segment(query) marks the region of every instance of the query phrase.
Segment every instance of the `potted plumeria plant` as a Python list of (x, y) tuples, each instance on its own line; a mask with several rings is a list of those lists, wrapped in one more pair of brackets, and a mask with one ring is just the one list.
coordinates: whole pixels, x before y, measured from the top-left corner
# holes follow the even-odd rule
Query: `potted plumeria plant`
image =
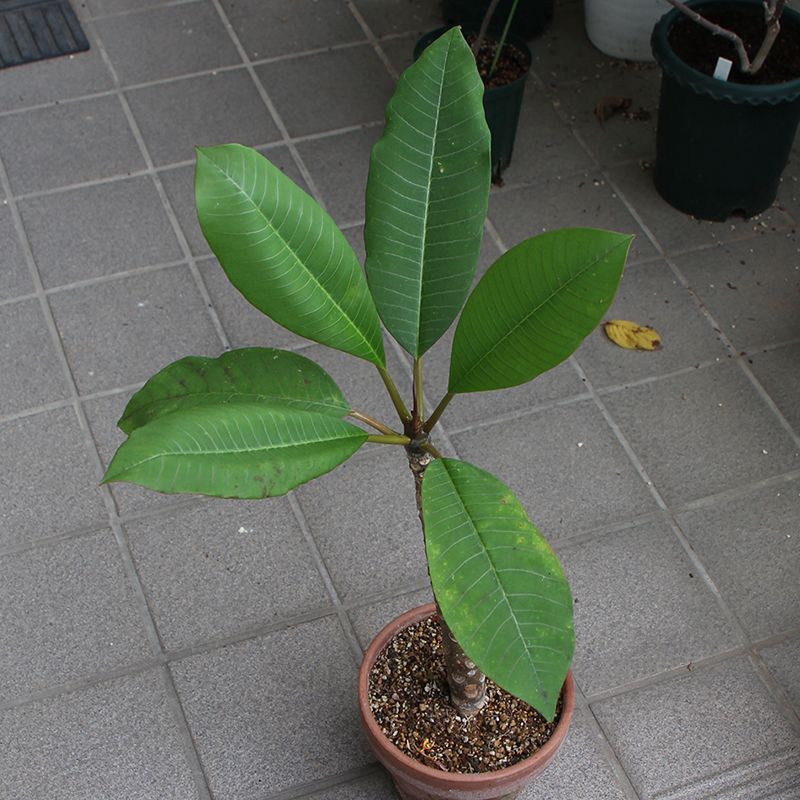
[[(416, 611), (382, 633), (366, 654), (358, 688), (365, 730), (380, 759), (390, 768), (402, 797), (507, 797), (552, 757), (566, 732), (574, 699), (569, 669), (574, 643), (571, 591), (557, 557), (505, 483), (474, 465), (441, 456), (432, 439), (445, 408), (458, 394), (504, 388), (529, 381), (567, 358), (600, 321), (618, 286), (631, 236), (581, 228), (551, 231), (520, 243), (498, 259), (471, 293), (490, 189), (490, 141), (482, 106), (483, 87), (471, 51), (456, 27), (437, 40), (401, 78), (387, 109), (385, 132), (372, 151), (366, 202), (366, 277), (346, 239), (320, 206), (256, 151), (234, 144), (198, 149), (195, 197), (201, 226), (229, 279), (253, 305), (293, 332), (372, 363), (380, 375), (399, 418), (394, 426), (350, 405), (328, 373), (300, 354), (269, 348), (245, 348), (213, 358), (187, 357), (162, 369), (131, 399), (118, 424), (129, 436), (114, 455), (104, 481), (131, 481), (161, 492), (189, 492), (224, 497), (268, 499), (336, 468), (367, 442), (398, 447), (409, 462), (416, 491), (408, 496), (420, 512), (435, 606)], [(429, 414), (423, 402), (423, 355), (454, 321), (466, 299), (453, 342), (448, 392)], [(425, 703), (400, 695), (422, 675), (428, 681), (428, 698), (439, 693), (441, 718), (422, 736), (406, 724), (398, 734), (385, 733), (414, 702), (416, 714)], [(381, 322), (414, 361), (411, 398), (403, 398), (386, 366)], [(480, 722), (499, 694), (514, 718), (497, 724), (490, 747)], [(395, 664), (394, 634), (410, 636), (418, 645), (404, 651), (417, 667)], [(440, 737), (471, 740), (474, 751), (459, 755)], [(389, 690), (382, 680), (400, 678)]]
[(733, 215), (749, 217), (766, 210), (775, 199), (782, 172), (788, 160), (800, 116), (800, 14), (778, 0), (666, 0), (675, 7), (655, 24), (652, 37), (652, 50), (663, 71), (658, 122), (655, 186), (672, 206), (700, 218), (721, 221)]

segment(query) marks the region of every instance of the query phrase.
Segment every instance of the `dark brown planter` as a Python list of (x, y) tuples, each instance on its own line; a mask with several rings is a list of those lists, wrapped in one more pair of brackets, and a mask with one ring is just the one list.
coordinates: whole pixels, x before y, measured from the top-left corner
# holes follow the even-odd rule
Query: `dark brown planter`
[(435, 614), (435, 605), (429, 604), (411, 610), (392, 621), (375, 637), (364, 656), (359, 674), (358, 691), (361, 719), (368, 741), (378, 759), (390, 773), (400, 797), (404, 800), (513, 800), (532, 779), (543, 771), (554, 757), (564, 740), (573, 714), (574, 704), (574, 687), (571, 672), (567, 675), (563, 691), (563, 708), (560, 720), (552, 736), (542, 748), (529, 758), (505, 769), (479, 774), (450, 773), (428, 767), (402, 753), (382, 733), (371, 712), (369, 701), (369, 675), (379, 654), (399, 631), (412, 624)]

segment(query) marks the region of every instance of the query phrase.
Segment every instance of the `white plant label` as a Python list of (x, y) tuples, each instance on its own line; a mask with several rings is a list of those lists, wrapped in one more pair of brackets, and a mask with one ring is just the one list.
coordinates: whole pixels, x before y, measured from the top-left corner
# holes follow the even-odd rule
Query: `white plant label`
[(722, 57), (718, 57), (717, 63), (713, 75), (714, 78), (722, 81), (727, 81), (729, 76), (732, 65), (732, 61)]

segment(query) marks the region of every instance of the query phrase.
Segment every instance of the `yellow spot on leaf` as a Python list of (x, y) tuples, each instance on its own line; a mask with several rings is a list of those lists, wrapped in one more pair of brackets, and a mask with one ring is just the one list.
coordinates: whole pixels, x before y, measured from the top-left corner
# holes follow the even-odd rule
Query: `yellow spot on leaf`
[(651, 327), (626, 320), (609, 320), (603, 324), (604, 331), (609, 339), (620, 347), (627, 349), (634, 349), (650, 351), (660, 349), (661, 345), (661, 335)]

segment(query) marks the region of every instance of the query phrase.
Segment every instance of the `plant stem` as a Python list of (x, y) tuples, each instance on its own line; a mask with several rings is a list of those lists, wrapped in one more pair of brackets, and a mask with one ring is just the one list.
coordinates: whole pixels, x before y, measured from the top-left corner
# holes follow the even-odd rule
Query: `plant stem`
[(413, 398), (412, 421), (412, 428), (415, 434), (421, 431), (424, 418), (424, 405), (422, 377), (422, 358), (421, 356), (414, 359), (413, 368)]
[(384, 368), (376, 366), (387, 390), (394, 406), (399, 416), (401, 421), (404, 425), (411, 422), (411, 415), (404, 403), (397, 388), (387, 370)]
[(472, 46), (473, 53), (477, 59), (477, 57), (484, 40), (492, 17), (499, 3), (499, 0), (491, 0), (491, 1), (482, 20), (478, 35)]
[(353, 410), (346, 416), (349, 416), (360, 421), (386, 435), (400, 435), (399, 432), (380, 422), (358, 411)]
[[(442, 634), (446, 675), (451, 701), (461, 717), (472, 717), (486, 704), (486, 695), (485, 676), (463, 650), (445, 621), (437, 601), (436, 606)], [(422, 487), (425, 469), (435, 458), (427, 447), (406, 447), (410, 468), (414, 477), (416, 504), (424, 536), (424, 519), (422, 511)]]
[(411, 443), (411, 439), (407, 436), (400, 434), (387, 435), (377, 434), (370, 434), (366, 437), (368, 442), (396, 445), (402, 445), (406, 446)]
[(780, 20), (786, 0), (770, 0), (764, 3), (766, 24), (767, 28), (765, 36), (754, 58), (750, 60), (742, 40), (735, 32), (724, 28), (712, 22), (688, 7), (680, 0), (666, 0), (672, 5), (691, 19), (714, 34), (729, 40), (733, 45), (737, 53), (741, 73), (754, 74), (761, 68), (773, 45), (780, 31)]
[(434, 445), (429, 442), (425, 442), (421, 447), (422, 450), (427, 453), (438, 459), (444, 458), (444, 456)]
[(423, 427), (424, 432), (429, 433), (437, 423), (442, 414), (447, 406), (454, 397), (454, 393), (447, 392), (429, 418), (425, 423)]
[(508, 15), (500, 38), (495, 49), (495, 53), (486, 79), (488, 81), (494, 73), (501, 53), (504, 48), (510, 25), (516, 11), (518, 3), (518, 0), (514, 0)]

